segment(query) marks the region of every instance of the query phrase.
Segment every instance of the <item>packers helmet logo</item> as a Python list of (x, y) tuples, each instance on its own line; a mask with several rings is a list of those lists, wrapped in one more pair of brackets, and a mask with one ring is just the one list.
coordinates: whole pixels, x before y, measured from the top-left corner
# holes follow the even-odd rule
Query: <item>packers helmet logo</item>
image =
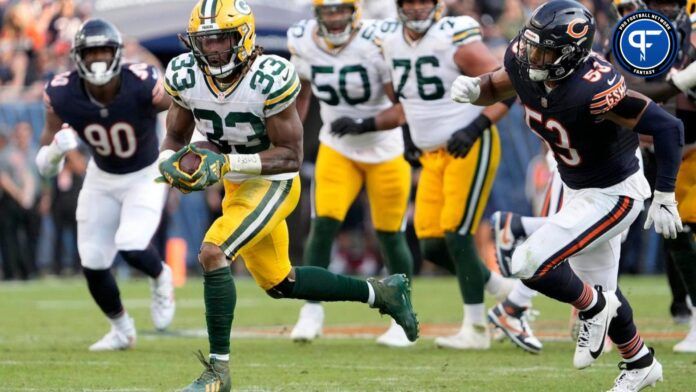
[[(587, 25), (585, 19), (578, 18), (571, 21), (568, 25), (567, 30), (567, 34), (573, 38), (578, 39), (583, 37), (587, 34), (589, 30), (589, 26)], [(584, 25), (581, 27), (577, 25)]]
[(251, 14), (251, 9), (246, 0), (236, 0), (235, 3), (235, 8), (242, 14), (247, 15)]

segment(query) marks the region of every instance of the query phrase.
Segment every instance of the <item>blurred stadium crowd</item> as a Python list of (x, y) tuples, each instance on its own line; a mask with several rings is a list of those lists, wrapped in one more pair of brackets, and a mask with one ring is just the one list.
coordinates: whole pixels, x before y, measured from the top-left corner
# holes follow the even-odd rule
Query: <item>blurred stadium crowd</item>
[[(89, 0), (0, 0), (0, 267), (0, 277), (5, 280), (30, 279), (48, 274), (67, 275), (78, 273), (80, 264), (76, 248), (75, 209), (88, 158), (85, 152), (83, 161), (71, 162), (55, 179), (42, 181), (33, 163), (43, 122), (42, 88), (53, 75), (71, 69), (70, 52), (72, 38), (83, 20), (92, 14), (94, 3)], [(531, 132), (527, 132), (521, 109), (517, 105), (500, 124), (503, 158), (487, 211), (506, 210), (528, 215), (538, 210), (548, 177), (543, 148)], [(183, 255), (191, 273), (198, 273), (195, 255), (204, 231), (219, 212), (221, 190), (212, 189), (204, 193), (185, 195), (171, 191), (157, 241), (163, 253), (172, 241), (186, 245)], [(542, 0), (447, 0), (449, 14), (470, 14), (482, 22), (486, 42), (501, 58), (508, 40), (516, 34), (529, 12), (540, 4)], [(371, 230), (364, 230), (370, 223), (365, 200), (361, 197), (354, 205), (335, 244), (335, 257), (330, 268), (337, 272), (372, 275), (381, 269), (380, 255)], [(304, 238), (309, 226), (310, 210), (309, 189), (318, 142), (317, 137), (319, 127), (318, 110), (314, 110), (315, 116), (306, 123), (302, 202), (290, 219), (293, 260), (300, 260)], [(630, 273), (656, 273), (665, 268), (661, 239), (652, 232), (640, 230), (644, 219), (638, 219), (623, 250), (622, 271)], [(601, 44), (610, 32), (614, 21), (609, 0), (581, 1), (596, 14), (599, 35), (597, 51), (603, 50)], [(160, 66), (169, 59), (167, 54), (149, 52), (131, 39), (125, 46), (125, 61), (143, 61)], [(395, 17), (395, 10), (390, 0), (366, 0), (364, 18)], [(489, 226), (482, 224), (477, 237), (482, 253), (494, 266)], [(426, 274), (438, 273), (430, 263), (424, 263), (416, 256), (416, 271)], [(309, 1), (298, 0), (289, 6), (309, 8)], [(412, 250), (418, 255), (415, 237), (410, 227)], [(252, 6), (265, 0), (250, 0)], [(234, 268), (243, 268), (240, 262)]]

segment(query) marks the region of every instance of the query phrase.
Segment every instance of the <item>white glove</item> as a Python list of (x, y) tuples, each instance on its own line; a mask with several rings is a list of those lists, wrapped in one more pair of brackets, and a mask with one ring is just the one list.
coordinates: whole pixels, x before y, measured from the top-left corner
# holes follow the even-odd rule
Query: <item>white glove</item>
[(75, 131), (71, 128), (63, 128), (54, 135), (53, 145), (54, 143), (60, 153), (63, 154), (78, 147), (78, 142), (77, 137)]
[(459, 103), (470, 103), (476, 101), (480, 95), (480, 78), (476, 77), (470, 77), (463, 75), (461, 75), (453, 82), (451, 90), (451, 99)]
[(688, 94), (689, 90), (696, 86), (696, 62), (692, 62), (690, 65), (683, 69), (675, 72), (670, 75), (672, 83), (681, 91)]
[(659, 234), (666, 238), (676, 238), (678, 232), (683, 231), (683, 226), (677, 208), (677, 204), (674, 192), (662, 192), (655, 190), (652, 202), (648, 211), (648, 215), (644, 227), (647, 230), (654, 224), (655, 231)]

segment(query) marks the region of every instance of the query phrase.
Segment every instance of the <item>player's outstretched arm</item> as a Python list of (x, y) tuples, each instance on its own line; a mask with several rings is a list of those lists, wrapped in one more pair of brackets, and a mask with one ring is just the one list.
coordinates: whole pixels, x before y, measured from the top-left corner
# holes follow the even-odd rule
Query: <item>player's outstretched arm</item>
[(61, 171), (65, 161), (65, 155), (78, 146), (77, 137), (74, 131), (70, 127), (63, 128), (64, 121), (53, 111), (50, 103), (50, 99), (46, 95), (45, 100), (46, 109), (45, 112), (45, 125), (40, 140), (42, 145), (37, 154), (35, 161), (40, 174), (45, 177), (54, 177)]
[(654, 224), (656, 231), (666, 237), (676, 238), (677, 232), (682, 231), (682, 223), (676, 207), (675, 188), (676, 177), (679, 170), (684, 142), (684, 131), (682, 122), (645, 96), (629, 89), (626, 95), (605, 114), (605, 118), (627, 128), (639, 133), (652, 136), (657, 162), (657, 176), (654, 195), (645, 225), (646, 229)]
[(458, 77), (452, 85), (451, 94), (451, 98), (455, 101), (461, 103), (471, 103), (480, 106), (488, 106), (501, 101), (515, 97), (516, 93), (508, 74), (504, 67), (491, 72), (486, 73), (478, 77), (472, 77), (464, 75)]
[[(282, 111), (266, 119), (267, 134), (273, 147), (258, 154), (258, 161), (260, 165), (260, 173), (264, 175), (295, 172), (299, 170), (303, 159), (303, 128), (294, 102)], [(230, 154), (230, 170), (243, 172), (243, 167), (251, 160), (256, 160), (253, 155), (241, 154)]]

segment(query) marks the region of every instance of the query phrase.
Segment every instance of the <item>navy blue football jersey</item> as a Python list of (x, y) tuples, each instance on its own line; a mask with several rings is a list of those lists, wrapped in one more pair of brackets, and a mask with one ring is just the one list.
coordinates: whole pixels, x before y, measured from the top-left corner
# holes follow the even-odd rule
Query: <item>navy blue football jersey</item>
[(123, 174), (137, 171), (154, 163), (158, 157), (159, 143), (156, 130), (158, 112), (153, 103), (158, 96), (164, 92), (158, 81), (159, 75), (157, 69), (145, 64), (124, 64), (120, 73), (121, 81), (120, 90), (115, 98), (109, 105), (103, 106), (91, 99), (76, 71), (57, 75), (46, 85), (44, 97), (47, 110), (53, 112), (77, 132), (79, 136), (90, 148), (95, 162), (100, 169), (113, 174)]
[(594, 53), (570, 75), (549, 92), (542, 83), (532, 82), (522, 76), (523, 71), (515, 59), (516, 43), (515, 39), (507, 49), (504, 62), (505, 68), (524, 107), (527, 124), (546, 144), (553, 151), (561, 177), (565, 184), (574, 189), (589, 188), (604, 188), (617, 184), (639, 170), (639, 162), (635, 155), (639, 143), (638, 134), (623, 128), (610, 121), (601, 119), (601, 115), (612, 109), (626, 95), (626, 87), (623, 77), (605, 60)]

